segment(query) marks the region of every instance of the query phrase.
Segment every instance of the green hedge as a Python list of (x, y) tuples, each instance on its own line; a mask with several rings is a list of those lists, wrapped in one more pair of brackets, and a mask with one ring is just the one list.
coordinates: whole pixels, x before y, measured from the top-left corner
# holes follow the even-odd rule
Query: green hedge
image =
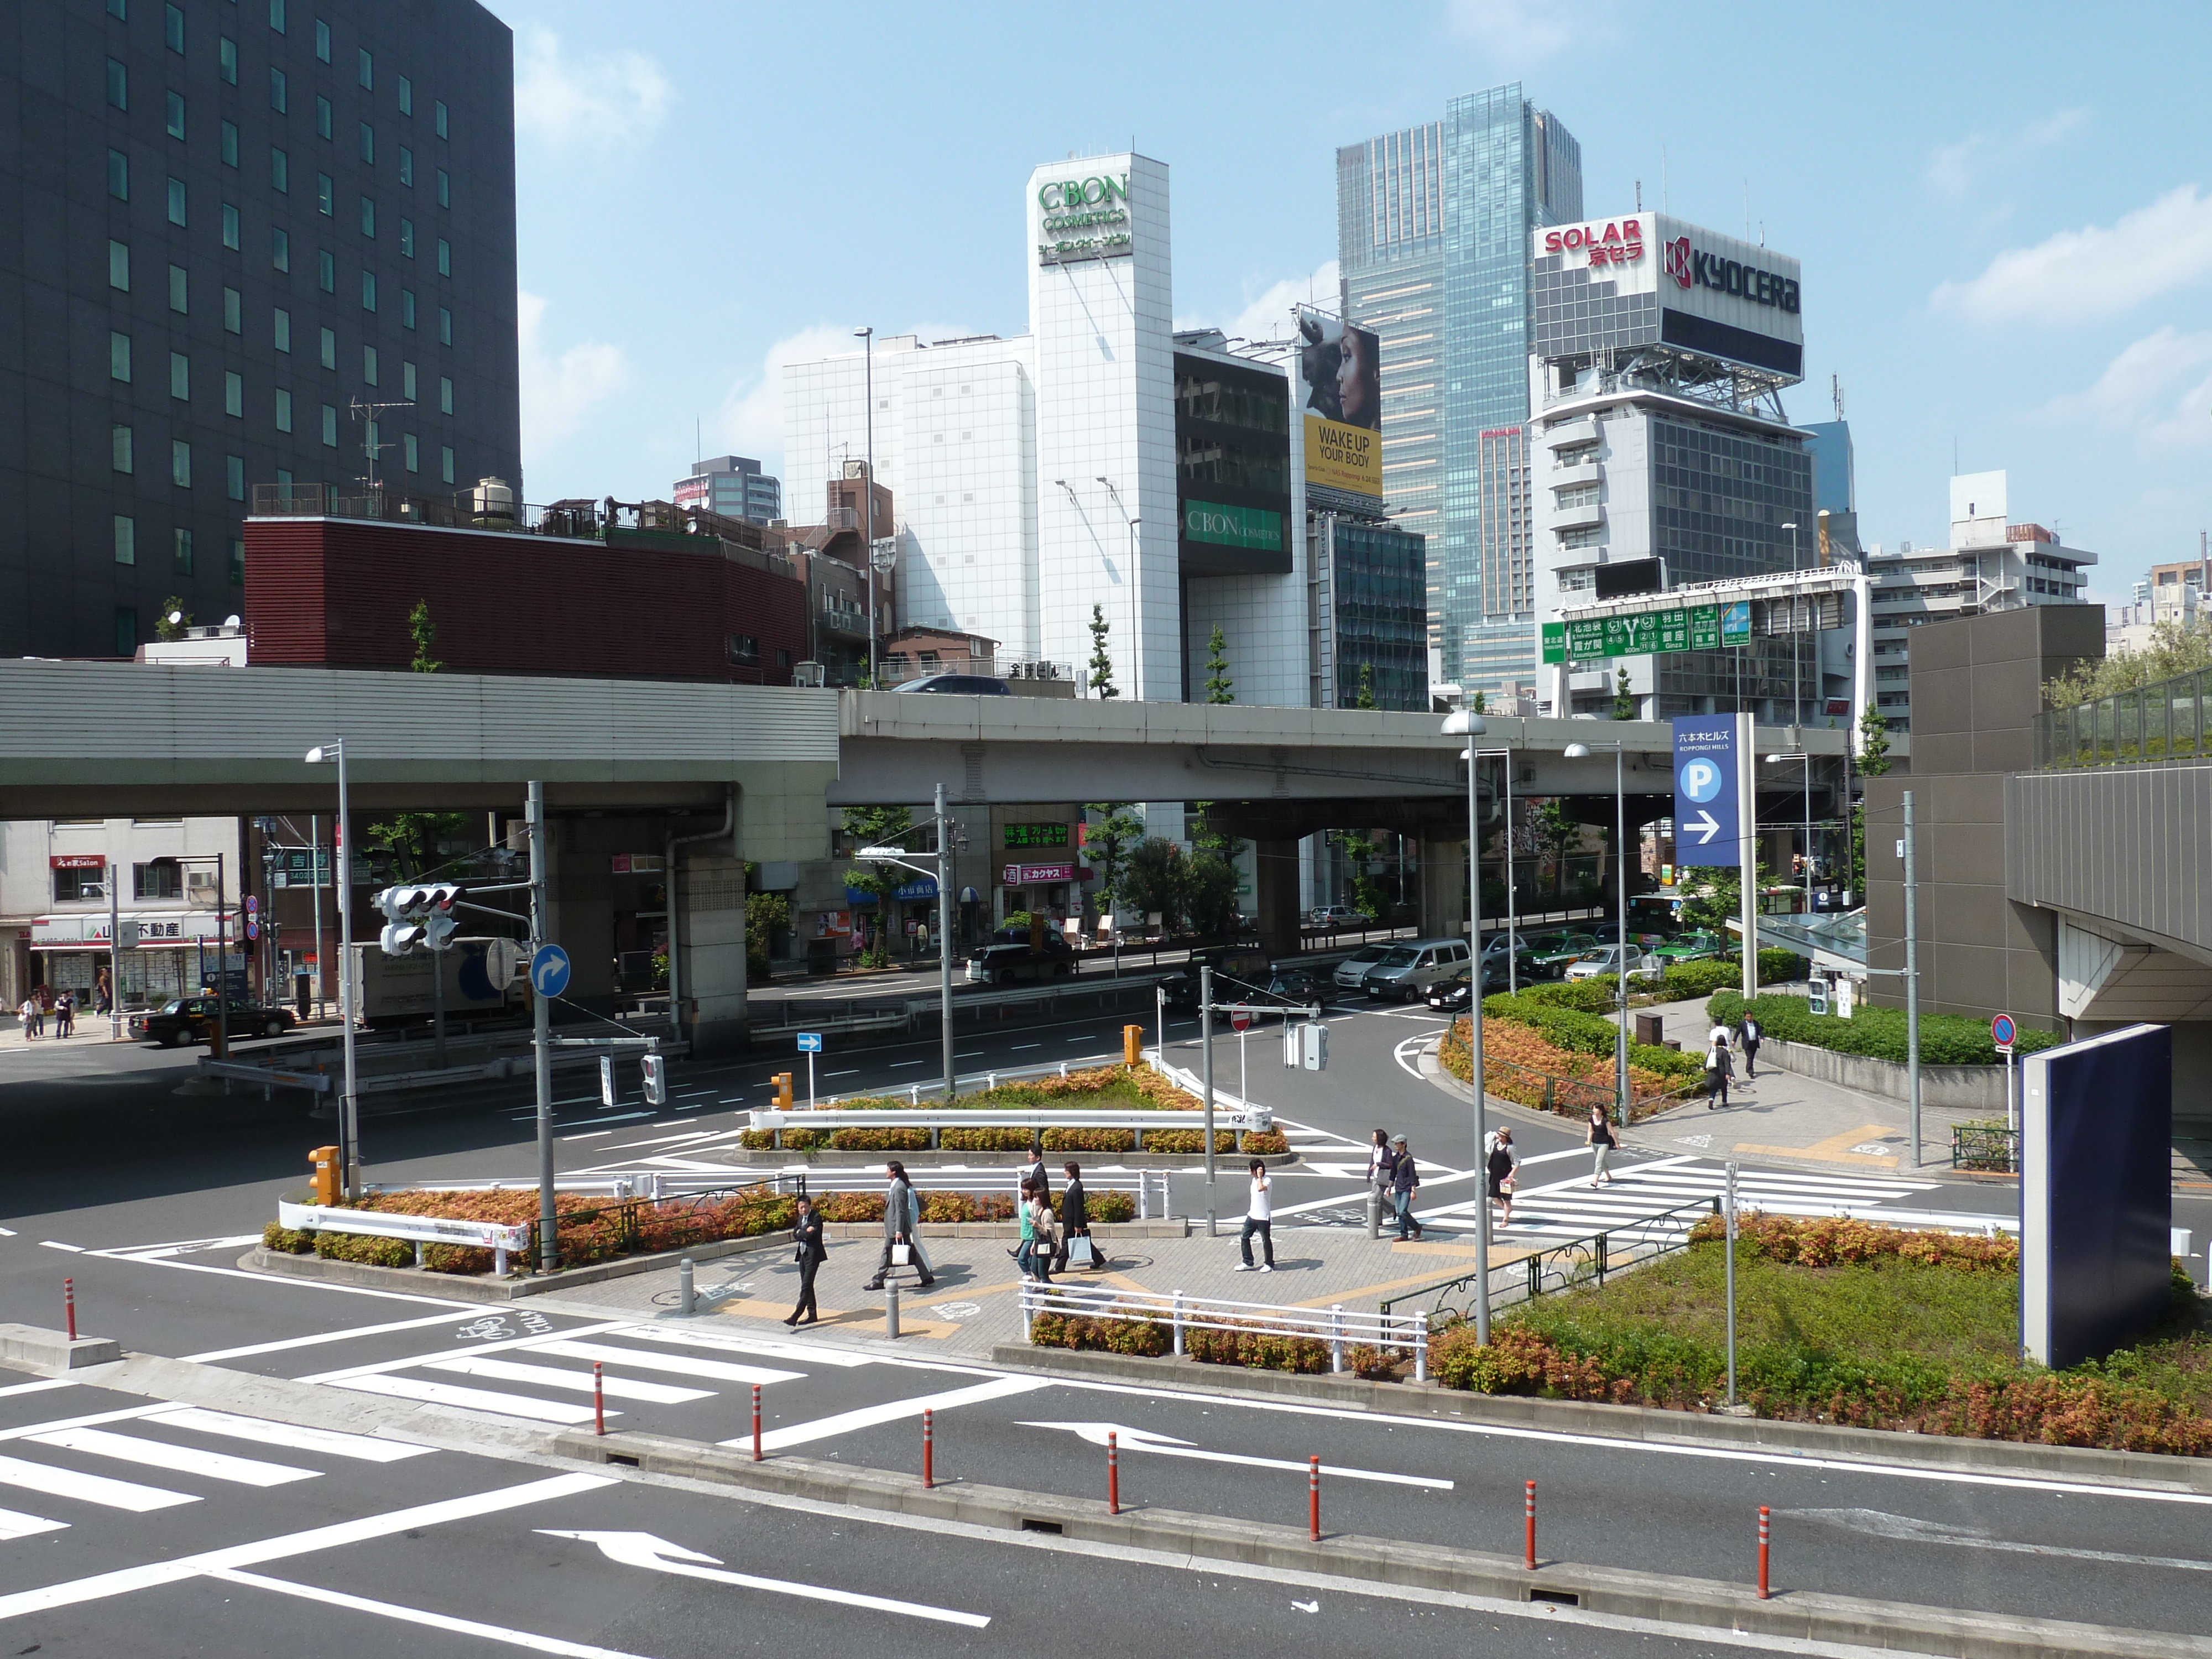
[[(1769, 994), (1756, 998), (1750, 1006), (1765, 1036), (1900, 1063), (1907, 1060), (1906, 1017), (1903, 1010), (1860, 1006), (1852, 1019), (1810, 1013), (1804, 996)], [(1923, 1014), (1919, 1020), (1921, 1060), (1926, 1065), (1985, 1066), (2000, 1063), (1986, 1022), (1957, 1015)], [(1711, 997), (1706, 1010), (1712, 1021), (1733, 1026), (1741, 1019), (1746, 1005), (1739, 992), (1722, 991)], [(2016, 1052), (2029, 1053), (2057, 1046), (2064, 1040), (2056, 1035), (2021, 1028)]]
[[(1484, 1018), (1513, 1021), (1534, 1030), (1557, 1047), (1571, 1052), (1610, 1058), (1617, 1048), (1615, 1020), (1562, 1005), (1557, 993), (1573, 993), (1577, 988), (1546, 986), (1516, 994), (1500, 994), (1484, 999)], [(1686, 1081), (1701, 1073), (1701, 1061), (1698, 1056), (1632, 1042), (1629, 1047), (1630, 1063), (1663, 1078)]]

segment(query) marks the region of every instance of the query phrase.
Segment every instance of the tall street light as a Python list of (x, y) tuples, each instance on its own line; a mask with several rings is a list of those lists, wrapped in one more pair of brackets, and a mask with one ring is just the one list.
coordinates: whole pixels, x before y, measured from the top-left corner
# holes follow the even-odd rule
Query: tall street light
[[(1507, 951), (1509, 974), (1509, 994), (1517, 994), (1517, 915), (1513, 865), (1512, 784), (1511, 771), (1513, 750), (1509, 747), (1463, 750), (1471, 765), (1475, 758), (1500, 757), (1504, 761), (1504, 874), (1508, 913)], [(1482, 946), (1478, 937), (1475, 946), (1476, 963), (1474, 980), (1474, 994), (1480, 995)], [(1474, 906), (1479, 917), (1479, 896)]]
[[(945, 787), (941, 782), (935, 788), (933, 821), (938, 848), (934, 854), (890, 845), (864, 848), (855, 855), (861, 860), (891, 863), (934, 875), (938, 890), (942, 1063), (945, 1103), (950, 1105), (955, 1095), (956, 1081), (952, 997), (952, 896), (951, 890), (954, 830), (949, 816)], [(927, 866), (915, 860), (929, 860)]]
[[(1631, 1117), (1627, 1053), (1629, 949), (1625, 823), (1625, 744), (1617, 741), (1595, 746), (1613, 750), (1616, 763), (1616, 826), (1618, 935), (1616, 1075), (1620, 1125), (1625, 1131)], [(1578, 742), (1569, 744), (1563, 752), (1565, 758), (1587, 758), (1593, 751), (1593, 745)]]
[(856, 327), (853, 334), (864, 339), (864, 392), (866, 460), (866, 537), (862, 564), (867, 587), (869, 633), (867, 653), (869, 687), (876, 690), (877, 659), (877, 623), (874, 520), (873, 516), (872, 395), (872, 326)]
[(1484, 717), (1464, 708), (1448, 714), (1443, 726), (1443, 736), (1467, 738), (1468, 858), (1471, 927), (1474, 957), (1469, 1004), (1469, 1044), (1474, 1155), (1483, 1192), (1478, 1206), (1475, 1265), (1478, 1289), (1475, 1299), (1476, 1336), (1479, 1346), (1489, 1341), (1488, 1272), (1491, 1219), (1489, 1212), (1480, 947), (1479, 924), (1480, 898), (1480, 848), (1477, 821), (1476, 751), (1472, 740), (1487, 731)]
[(1138, 560), (1140, 520), (1129, 514), (1112, 482), (1102, 474), (1094, 479), (1106, 489), (1117, 508), (1124, 518), (1130, 538), (1128, 585), (1130, 589), (1132, 617), (1132, 629), (1130, 643), (1132, 685), (1130, 690), (1131, 697), (1141, 700), (1142, 693), (1137, 673), (1137, 653), (1139, 633)]
[(1808, 752), (1771, 753), (1765, 757), (1769, 763), (1802, 763), (1803, 767), (1804, 801), (1803, 904), (1805, 913), (1809, 918), (1813, 910), (1813, 862), (1812, 822), (1810, 815), (1810, 756)]
[(311, 749), (304, 757), (307, 763), (334, 763), (337, 768), (337, 801), (332, 880), (337, 898), (340, 933), (340, 994), (344, 1089), (340, 1107), (340, 1169), (347, 1197), (358, 1197), (361, 1183), (361, 1161), (355, 1044), (356, 994), (353, 981), (356, 967), (353, 949), (350, 898), (350, 825), (348, 781), (343, 739)]

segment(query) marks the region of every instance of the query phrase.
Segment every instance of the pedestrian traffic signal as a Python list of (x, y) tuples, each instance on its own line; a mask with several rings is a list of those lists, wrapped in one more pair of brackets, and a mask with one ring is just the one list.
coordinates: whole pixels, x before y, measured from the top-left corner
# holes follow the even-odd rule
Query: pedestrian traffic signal
[(665, 1057), (657, 1054), (647, 1054), (642, 1057), (642, 1079), (644, 1100), (647, 1104), (658, 1107), (665, 1104), (667, 1096), (665, 1066)]
[(442, 951), (452, 939), (458, 924), (454, 913), (465, 890), (451, 883), (393, 886), (379, 891), (374, 902), (388, 920), (380, 936), (380, 946), (387, 955), (404, 956), (420, 947)]

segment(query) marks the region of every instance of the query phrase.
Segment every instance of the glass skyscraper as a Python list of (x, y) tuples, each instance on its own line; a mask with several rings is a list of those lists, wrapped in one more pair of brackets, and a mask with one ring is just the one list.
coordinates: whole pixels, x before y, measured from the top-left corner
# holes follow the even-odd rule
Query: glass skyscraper
[[(1338, 151), (1339, 247), (1345, 316), (1381, 337), (1384, 487), (1392, 520), (1426, 538), (1429, 643), (1440, 651), (1445, 678), (1501, 691), (1534, 678), (1533, 613), (1488, 611), (1482, 574), (1481, 434), (1524, 425), (1528, 416), (1528, 332), (1526, 276), (1530, 229), (1583, 216), (1579, 143), (1514, 83), (1449, 100), (1443, 120), (1378, 136)], [(1492, 585), (1497, 594), (1522, 591), (1510, 582)], [(1469, 673), (1469, 644), (1480, 669)]]

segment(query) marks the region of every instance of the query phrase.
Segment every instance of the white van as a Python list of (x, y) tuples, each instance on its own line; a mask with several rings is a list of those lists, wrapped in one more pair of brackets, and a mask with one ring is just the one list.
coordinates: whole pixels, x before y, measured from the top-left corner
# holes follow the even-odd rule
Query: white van
[(1470, 948), (1466, 939), (1431, 939), (1408, 941), (1393, 945), (1364, 975), (1362, 986), (1369, 996), (1405, 1001), (1424, 994), (1431, 984), (1456, 974), (1470, 963)]

